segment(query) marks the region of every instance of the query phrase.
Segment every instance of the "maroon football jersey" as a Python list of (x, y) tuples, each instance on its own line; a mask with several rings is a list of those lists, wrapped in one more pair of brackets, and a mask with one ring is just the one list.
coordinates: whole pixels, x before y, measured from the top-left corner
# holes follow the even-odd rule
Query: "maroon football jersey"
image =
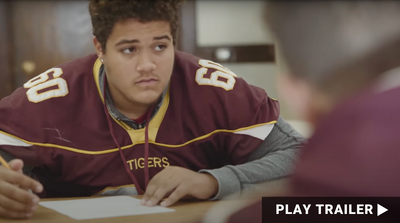
[[(46, 190), (41, 197), (87, 196), (99, 194), (107, 195), (109, 191), (127, 188), (134, 188), (133, 182), (127, 173), (111, 134), (104, 108), (104, 101), (99, 86), (99, 71), (101, 64), (96, 55), (89, 55), (57, 66), (32, 79), (0, 102), (0, 148), (24, 161), (26, 165), (34, 167), (33, 171)], [(246, 161), (250, 153), (260, 145), (271, 130), (279, 115), (279, 106), (277, 101), (268, 97), (263, 89), (250, 85), (230, 71), (220, 65), (176, 50), (174, 68), (170, 83), (162, 105), (149, 124), (149, 146), (148, 165), (150, 178), (167, 166), (179, 166), (193, 170), (218, 168), (228, 164), (240, 164)], [(122, 150), (130, 169), (142, 188), (144, 188), (144, 129), (133, 129), (121, 121), (111, 118), (114, 134)]]

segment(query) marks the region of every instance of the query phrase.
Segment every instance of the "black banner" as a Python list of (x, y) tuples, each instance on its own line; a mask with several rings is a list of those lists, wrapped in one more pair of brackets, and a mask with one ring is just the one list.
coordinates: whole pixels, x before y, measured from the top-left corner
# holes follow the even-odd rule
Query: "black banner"
[(262, 202), (262, 223), (268, 223), (305, 222), (309, 223), (314, 222), (319, 222), (323, 223), (336, 222), (340, 223), (355, 222), (365, 223), (374, 222), (393, 222), (400, 223), (400, 197), (313, 197), (263, 197)]

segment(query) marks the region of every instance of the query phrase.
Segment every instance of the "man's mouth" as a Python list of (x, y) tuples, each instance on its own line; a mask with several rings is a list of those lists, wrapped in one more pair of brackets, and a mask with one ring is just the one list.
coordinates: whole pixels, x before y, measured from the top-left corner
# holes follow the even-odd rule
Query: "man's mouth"
[(135, 83), (136, 84), (142, 86), (150, 86), (154, 85), (158, 83), (158, 80), (154, 78), (147, 78), (140, 80)]

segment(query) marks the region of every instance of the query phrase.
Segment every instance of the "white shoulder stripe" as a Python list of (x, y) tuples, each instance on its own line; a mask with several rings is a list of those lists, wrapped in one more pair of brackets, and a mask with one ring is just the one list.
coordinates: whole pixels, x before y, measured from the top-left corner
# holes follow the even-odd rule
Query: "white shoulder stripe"
[(19, 146), (25, 146), (23, 147), (33, 146), (30, 144), (28, 144), (20, 140), (5, 134), (1, 132), (0, 133), (0, 146), (2, 145)]
[(251, 136), (257, 138), (261, 140), (265, 140), (265, 138), (269, 135), (272, 130), (274, 126), (274, 124), (265, 124), (267, 125), (258, 126), (253, 128), (240, 131), (236, 132), (233, 133), (238, 134), (242, 134)]

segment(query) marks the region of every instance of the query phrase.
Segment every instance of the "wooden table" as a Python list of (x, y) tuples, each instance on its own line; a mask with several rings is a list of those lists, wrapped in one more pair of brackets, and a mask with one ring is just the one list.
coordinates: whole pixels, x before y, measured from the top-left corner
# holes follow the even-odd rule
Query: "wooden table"
[[(199, 222), (211, 207), (216, 204), (222, 202), (227, 204), (225, 205), (236, 205), (244, 200), (240, 200), (209, 201), (180, 201), (168, 208), (175, 209), (175, 212), (154, 214), (128, 216), (86, 220), (76, 220), (52, 210), (39, 205), (38, 208), (31, 219), (18, 220), (6, 219), (0, 219), (0, 223), (15, 223), (19, 222), (28, 223), (68, 223), (72, 222), (91, 223), (120, 223), (124, 222), (137, 223), (152, 223), (156, 222), (169, 223), (192, 223)], [(63, 198), (61, 199), (43, 199), (40, 201), (70, 200), (71, 199), (83, 199), (81, 198)], [(136, 198), (141, 198), (141, 196), (132, 196)]]

